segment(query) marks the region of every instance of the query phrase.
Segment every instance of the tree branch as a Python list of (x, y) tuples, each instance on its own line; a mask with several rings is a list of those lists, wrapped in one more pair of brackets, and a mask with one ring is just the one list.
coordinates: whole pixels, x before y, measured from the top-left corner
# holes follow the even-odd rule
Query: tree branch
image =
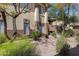
[(11, 14), (6, 11), (5, 12), (5, 13), (12, 17), (13, 17)]
[(20, 4), (19, 2), (18, 8), (19, 14), (20, 12)]
[(16, 3), (13, 3), (14, 8), (16, 12), (17, 13), (18, 13), (17, 8), (17, 7)]
[(26, 7), (26, 4), (20, 12), (21, 14), (23, 12)]
[(17, 14), (16, 14), (15, 18), (16, 17), (23, 13), (23, 12), (26, 7), (26, 4), (21, 11)]

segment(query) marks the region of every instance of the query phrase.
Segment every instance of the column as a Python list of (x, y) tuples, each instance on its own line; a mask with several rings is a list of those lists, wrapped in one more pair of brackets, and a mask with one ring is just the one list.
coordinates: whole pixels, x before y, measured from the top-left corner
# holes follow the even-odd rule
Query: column
[(47, 36), (48, 32), (48, 14), (47, 9), (46, 9), (44, 17), (45, 17), (44, 20), (44, 30), (45, 28), (44, 34), (46, 34)]
[(35, 30), (38, 31), (39, 21), (39, 8), (37, 7), (35, 7), (35, 13), (34, 17), (35, 25)]

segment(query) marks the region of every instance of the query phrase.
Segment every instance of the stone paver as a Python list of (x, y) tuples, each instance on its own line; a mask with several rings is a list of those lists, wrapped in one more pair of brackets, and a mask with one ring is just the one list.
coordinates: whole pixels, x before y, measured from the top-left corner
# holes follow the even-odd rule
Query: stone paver
[(36, 48), (37, 52), (37, 54), (38, 52), (40, 56), (53, 56), (57, 54), (56, 51), (56, 46), (55, 48), (56, 43), (56, 39), (54, 37), (50, 36), (49, 37), (47, 40), (45, 37), (42, 37), (40, 42), (38, 42), (37, 49)]
[(76, 43), (75, 37), (72, 37), (68, 38), (68, 43), (70, 46), (70, 48), (73, 48), (77, 46), (77, 41)]
[[(36, 52), (39, 56), (52, 56), (57, 55), (56, 48), (56, 43), (57, 39), (51, 36), (49, 36), (49, 38), (42, 37), (40, 38), (41, 40), (40, 41), (36, 41), (37, 45)], [(72, 38), (66, 38), (68, 39), (67, 42), (70, 46), (70, 53), (69, 51), (70, 55), (76, 56), (74, 55), (79, 55), (79, 48), (75, 46), (77, 46), (77, 43), (74, 37), (70, 37)]]

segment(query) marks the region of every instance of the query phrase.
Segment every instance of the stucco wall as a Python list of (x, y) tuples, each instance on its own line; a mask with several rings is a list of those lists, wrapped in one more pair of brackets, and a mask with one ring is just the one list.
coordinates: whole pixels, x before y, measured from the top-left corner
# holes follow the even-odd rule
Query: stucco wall
[[(19, 30), (23, 30), (24, 28), (24, 20), (26, 19), (30, 21), (30, 26), (32, 30), (34, 26), (34, 13), (33, 12), (29, 12), (31, 13), (22, 14), (17, 17), (16, 20), (17, 29)], [(12, 18), (11, 16), (7, 16), (7, 29), (12, 30), (13, 29), (13, 25)]]
[[(17, 29), (20, 30), (24, 30), (24, 21), (25, 19), (30, 20), (30, 28), (33, 29), (34, 25), (34, 4), (29, 4), (30, 12), (24, 13), (23, 13), (17, 17), (16, 21)], [(13, 30), (13, 28), (12, 17), (7, 15), (7, 29), (9, 30)], [(13, 12), (14, 11), (14, 7), (12, 5), (8, 5), (7, 9), (8, 7), (7, 12), (10, 13), (11, 13), (11, 10)], [(32, 10), (31, 11), (31, 9), (32, 9)]]

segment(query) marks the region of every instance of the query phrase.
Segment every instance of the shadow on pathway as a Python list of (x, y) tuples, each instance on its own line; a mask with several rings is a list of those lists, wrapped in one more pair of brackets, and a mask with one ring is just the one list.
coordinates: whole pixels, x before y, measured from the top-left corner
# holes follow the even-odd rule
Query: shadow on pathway
[(68, 55), (73, 56), (79, 56), (79, 47), (75, 47), (70, 49), (70, 54)]

